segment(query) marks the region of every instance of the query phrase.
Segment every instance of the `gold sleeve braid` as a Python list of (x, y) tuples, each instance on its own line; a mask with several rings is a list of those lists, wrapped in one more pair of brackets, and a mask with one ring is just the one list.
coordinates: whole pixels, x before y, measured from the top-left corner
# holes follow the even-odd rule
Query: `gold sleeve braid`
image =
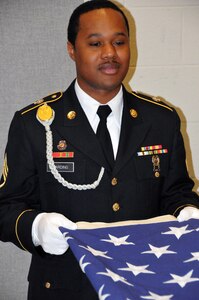
[(188, 207), (192, 207), (199, 208), (197, 207), (192, 204), (187, 204), (179, 206), (179, 207), (174, 211), (173, 216), (177, 217), (175, 216), (178, 215), (178, 210), (180, 212), (183, 208)]
[(22, 212), (18, 217), (17, 217), (15, 225), (15, 232), (17, 239), (19, 243), (22, 248), (23, 249), (28, 252), (28, 251), (23, 245), (19, 237), (18, 232), (18, 224), (20, 219), (24, 213), (29, 212), (34, 210), (32, 209), (28, 209), (23, 211)]

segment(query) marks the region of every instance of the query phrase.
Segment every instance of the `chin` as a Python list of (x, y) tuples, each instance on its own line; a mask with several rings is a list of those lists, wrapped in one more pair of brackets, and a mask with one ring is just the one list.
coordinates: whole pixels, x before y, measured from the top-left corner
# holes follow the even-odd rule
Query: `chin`
[(112, 83), (114, 82), (110, 83), (106, 82), (106, 84), (104, 86), (104, 90), (111, 91), (115, 89), (120, 88), (120, 87), (122, 83), (122, 81), (118, 81), (120, 82), (116, 82)]

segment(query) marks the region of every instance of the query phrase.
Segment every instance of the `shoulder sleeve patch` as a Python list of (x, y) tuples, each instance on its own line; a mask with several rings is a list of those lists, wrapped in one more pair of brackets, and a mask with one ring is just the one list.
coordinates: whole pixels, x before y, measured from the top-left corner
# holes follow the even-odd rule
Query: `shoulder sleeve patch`
[(171, 111), (173, 111), (173, 109), (169, 106), (163, 102), (162, 101), (161, 97), (156, 96), (152, 96), (139, 92), (135, 92), (133, 91), (132, 93), (133, 95), (141, 100), (143, 100), (154, 104), (165, 108)]
[(29, 106), (25, 108), (21, 111), (21, 115), (26, 114), (28, 112), (33, 110), (37, 108), (43, 104), (46, 103), (50, 103), (55, 102), (62, 98), (63, 92), (57, 92), (55, 93), (54, 93), (43, 98), (35, 101), (34, 103)]

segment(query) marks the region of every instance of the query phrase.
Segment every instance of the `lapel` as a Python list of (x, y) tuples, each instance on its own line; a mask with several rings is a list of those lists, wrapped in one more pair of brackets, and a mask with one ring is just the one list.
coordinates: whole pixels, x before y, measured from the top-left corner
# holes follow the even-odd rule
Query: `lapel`
[[(147, 134), (151, 126), (149, 122), (144, 122), (141, 112), (137, 104), (135, 97), (129, 93), (123, 88), (124, 98), (124, 105), (123, 112), (121, 130), (118, 151), (116, 159), (115, 166), (113, 172), (113, 176), (127, 163), (129, 159), (133, 159), (133, 157), (138, 150)], [(138, 114), (136, 118), (131, 116), (130, 111), (132, 109), (136, 110), (137, 114)]]
[[(63, 99), (62, 104), (57, 108), (55, 121), (52, 125), (52, 129), (58, 132), (58, 134), (75, 147), (79, 151), (83, 152), (84, 154), (96, 162), (101, 166), (105, 167), (107, 170), (111, 170), (105, 159), (103, 154), (98, 140), (79, 102), (76, 95), (74, 88), (74, 81), (63, 95)], [(76, 114), (74, 119), (67, 118), (67, 114), (73, 110)]]
[[(101, 166), (105, 167), (106, 170), (110, 171), (110, 168), (106, 161), (95, 133), (91, 127), (83, 110), (80, 105), (74, 90), (74, 81), (63, 95), (63, 98), (60, 105), (57, 106), (55, 119), (52, 125), (52, 131), (57, 131), (60, 136), (71, 144), (80, 151)], [(116, 175), (123, 166), (127, 163), (130, 158), (131, 160), (136, 152), (137, 152), (150, 128), (150, 123), (144, 122), (140, 111), (134, 96), (127, 92), (123, 87), (124, 99), (124, 104), (120, 137), (117, 156), (113, 171), (113, 175)], [(72, 111), (76, 112), (76, 117), (72, 119), (67, 118), (67, 114)], [(139, 115), (135, 118), (133, 118), (130, 113), (130, 109), (135, 109)]]

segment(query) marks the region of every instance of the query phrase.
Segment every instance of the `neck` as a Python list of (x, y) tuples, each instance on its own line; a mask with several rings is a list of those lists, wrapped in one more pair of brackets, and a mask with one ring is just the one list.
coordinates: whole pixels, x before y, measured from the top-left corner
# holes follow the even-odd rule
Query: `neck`
[(93, 88), (85, 88), (78, 82), (79, 85), (82, 90), (91, 97), (97, 101), (102, 104), (105, 104), (112, 100), (118, 93), (121, 87), (121, 85), (116, 88), (109, 90)]
[(105, 104), (112, 100), (118, 93), (119, 92), (119, 88), (117, 91), (111, 92), (110, 93), (104, 92), (99, 92), (99, 90), (96, 94), (96, 92), (92, 93), (88, 93), (89, 95), (90, 96), (100, 103), (101, 104)]

